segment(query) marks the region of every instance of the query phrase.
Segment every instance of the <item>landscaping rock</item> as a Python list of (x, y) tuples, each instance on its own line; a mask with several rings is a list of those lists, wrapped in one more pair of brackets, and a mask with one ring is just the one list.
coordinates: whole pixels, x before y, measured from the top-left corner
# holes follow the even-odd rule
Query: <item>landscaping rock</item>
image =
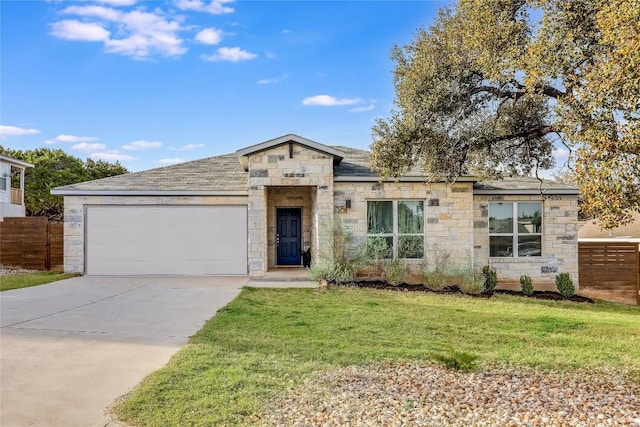
[(273, 411), (264, 418), (268, 425), (285, 426), (555, 426), (637, 426), (640, 415), (640, 385), (626, 381), (623, 374), (609, 371), (593, 372), (580, 371), (569, 373), (549, 372), (505, 367), (493, 368), (477, 373), (462, 373), (432, 365), (426, 366), (407, 364), (385, 364), (365, 367), (354, 366), (318, 375), (304, 382), (286, 398), (274, 403)]

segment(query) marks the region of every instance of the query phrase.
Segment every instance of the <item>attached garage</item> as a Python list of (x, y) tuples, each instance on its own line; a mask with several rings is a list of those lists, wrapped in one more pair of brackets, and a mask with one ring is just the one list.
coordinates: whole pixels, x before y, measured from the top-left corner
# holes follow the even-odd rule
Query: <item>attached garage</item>
[(247, 206), (141, 205), (87, 205), (85, 215), (85, 273), (90, 275), (247, 275)]

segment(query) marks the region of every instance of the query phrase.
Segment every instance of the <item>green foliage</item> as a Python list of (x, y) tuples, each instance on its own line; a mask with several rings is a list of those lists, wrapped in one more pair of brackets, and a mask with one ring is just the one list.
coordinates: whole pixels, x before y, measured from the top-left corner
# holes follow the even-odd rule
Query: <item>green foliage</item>
[(359, 269), (362, 265), (364, 260), (362, 247), (355, 240), (352, 230), (344, 226), (340, 218), (335, 216), (331, 225), (331, 239), (322, 245), (321, 262), (311, 266), (309, 275), (312, 280), (341, 281), (347, 281), (355, 278)]
[(449, 284), (450, 276), (449, 276), (443, 272), (424, 270), (423, 268), (422, 275), (422, 280), (424, 285), (428, 288), (432, 290), (439, 291), (445, 288)]
[(20, 274), (14, 274), (2, 276), (0, 280), (0, 291), (4, 291), (40, 285), (77, 276), (77, 274), (46, 271), (47, 272), (40, 272)]
[(450, 354), (436, 354), (432, 357), (444, 366), (455, 371), (468, 372), (475, 372), (478, 367), (477, 362), (478, 356), (470, 353), (454, 351)]
[(526, 295), (529, 296), (533, 295), (534, 291), (534, 287), (533, 282), (531, 277), (527, 275), (521, 275), (519, 280), (520, 282), (522, 292)]
[(484, 178), (533, 173), (553, 167), (553, 142), (559, 139), (571, 150), (570, 164), (575, 165), (576, 176), (583, 195), (582, 209), (585, 215), (599, 218), (601, 226), (608, 228), (631, 221), (631, 213), (640, 211), (640, 58), (640, 10), (636, 0), (547, 0), (494, 1), (478, 0), (457, 0), (451, 8), (443, 9), (430, 28), (418, 31), (413, 41), (392, 51), (397, 110), (386, 120), (378, 119), (373, 129), (372, 165), (383, 177), (400, 176), (415, 166), (422, 168), (432, 180), (446, 179), (452, 181), (463, 174), (475, 174)]
[(402, 283), (405, 277), (406, 273), (406, 264), (403, 260), (396, 259), (385, 262), (383, 267), (386, 281), (390, 284), (395, 285)]
[(0, 154), (15, 158), (33, 164), (34, 168), (27, 168), (25, 172), (25, 208), (27, 216), (42, 216), (47, 217), (51, 220), (62, 220), (64, 212), (62, 196), (51, 195), (51, 189), (60, 186), (127, 173), (127, 169), (119, 163), (112, 164), (101, 160), (95, 161), (88, 158), (85, 163), (80, 159), (66, 153), (59, 149), (39, 148), (31, 150), (14, 150), (0, 146)]
[(381, 236), (369, 236), (366, 241), (365, 253), (365, 257), (367, 264), (373, 267), (378, 274), (383, 273), (386, 260), (392, 258), (391, 248), (389, 246), (385, 237)]
[(488, 293), (492, 293), (496, 287), (498, 283), (497, 273), (495, 268), (485, 264), (482, 268), (483, 292)]
[(482, 276), (479, 277), (473, 274), (469, 274), (464, 276), (462, 280), (461, 287), (461, 291), (466, 294), (474, 295), (478, 295), (482, 293), (484, 288), (484, 284), (485, 280)]
[(565, 298), (569, 298), (575, 294), (575, 287), (572, 280), (570, 275), (567, 273), (561, 273), (556, 275), (555, 282), (559, 293)]

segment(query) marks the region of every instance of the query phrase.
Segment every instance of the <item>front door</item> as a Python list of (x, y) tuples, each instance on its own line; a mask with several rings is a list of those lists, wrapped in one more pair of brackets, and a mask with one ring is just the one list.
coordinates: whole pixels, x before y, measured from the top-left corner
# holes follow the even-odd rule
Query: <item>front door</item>
[(301, 265), (302, 228), (301, 219), (301, 208), (277, 208), (276, 218), (277, 224), (277, 233), (276, 237), (277, 253), (277, 265)]

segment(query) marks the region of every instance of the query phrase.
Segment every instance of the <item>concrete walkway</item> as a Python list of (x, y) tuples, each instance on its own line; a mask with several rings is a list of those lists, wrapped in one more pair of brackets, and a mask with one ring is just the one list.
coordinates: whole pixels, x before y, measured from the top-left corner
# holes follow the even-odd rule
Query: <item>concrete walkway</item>
[(247, 277), (180, 277), (168, 278), (135, 277), (129, 278), (79, 277), (41, 286), (0, 293), (0, 423), (1, 427), (36, 426), (116, 426), (105, 417), (104, 409), (116, 399), (129, 391), (147, 375), (166, 364), (172, 355), (188, 342), (188, 337), (196, 332), (222, 307), (235, 298), (247, 281)]

